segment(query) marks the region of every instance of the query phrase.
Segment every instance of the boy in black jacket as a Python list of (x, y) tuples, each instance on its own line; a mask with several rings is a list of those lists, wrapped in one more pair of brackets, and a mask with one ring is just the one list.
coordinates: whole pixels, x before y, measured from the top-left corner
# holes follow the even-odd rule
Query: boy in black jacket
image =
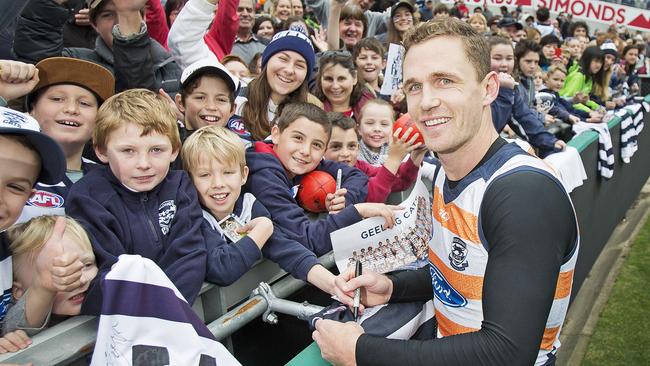
[(93, 143), (97, 157), (108, 166), (94, 169), (75, 184), (69, 192), (67, 213), (79, 221), (89, 234), (96, 256), (99, 272), (92, 284), (81, 310), (82, 314), (99, 314), (102, 301), (100, 282), (121, 254), (137, 254), (151, 259), (158, 264), (191, 305), (195, 300), (205, 277), (206, 249), (205, 242), (200, 230), (202, 214), (196, 193), (191, 181), (184, 171), (169, 171), (169, 165), (177, 156), (181, 146), (174, 112), (163, 98), (153, 92), (142, 89), (132, 89), (109, 98), (99, 110), (96, 127), (93, 133)]
[(277, 263), (285, 270), (297, 278), (311, 282), (324, 291), (331, 293), (335, 276), (318, 263), (316, 256), (301, 244), (288, 238), (280, 228), (274, 226), (270, 219), (270, 213), (253, 194), (241, 190), (248, 177), (248, 168), (246, 164), (244, 142), (233, 132), (219, 126), (205, 126), (193, 133), (185, 142), (182, 149), (183, 164), (192, 179), (202, 205), (204, 218), (202, 228), (208, 249), (207, 270), (206, 280), (223, 286), (231, 284), (248, 271), (257, 260), (261, 258), (261, 254)]

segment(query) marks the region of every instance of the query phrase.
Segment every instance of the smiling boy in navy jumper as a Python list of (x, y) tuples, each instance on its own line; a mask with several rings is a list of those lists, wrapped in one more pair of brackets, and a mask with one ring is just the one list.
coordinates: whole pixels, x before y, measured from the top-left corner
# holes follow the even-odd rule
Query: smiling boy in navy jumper
[[(245, 145), (236, 133), (219, 126), (206, 126), (198, 130), (185, 141), (182, 150), (183, 165), (187, 170), (195, 186), (203, 208), (204, 221), (202, 227), (208, 251), (206, 280), (223, 286), (231, 284), (248, 271), (263, 254), (295, 277), (311, 283), (331, 294), (335, 276), (321, 265), (314, 254), (298, 242), (288, 239), (282, 230), (274, 227), (268, 211), (253, 194), (241, 190), (248, 177), (248, 169), (245, 158)], [(237, 220), (243, 225), (240, 230), (246, 236), (229, 238), (220, 224), (224, 220)], [(236, 219), (228, 218), (234, 215)]]
[[(246, 159), (250, 172), (245, 189), (253, 194), (269, 211), (275, 225), (281, 227), (290, 239), (298, 241), (317, 255), (321, 255), (333, 250), (329, 234), (333, 231), (352, 224), (368, 216), (384, 215), (376, 211), (364, 211), (368, 206), (353, 205), (366, 200), (368, 177), (359, 170), (340, 163), (322, 159), (331, 133), (331, 124), (325, 112), (316, 106), (306, 103), (286, 104), (271, 131), (273, 144), (258, 142), (247, 152)], [(324, 171), (335, 177), (339, 168), (342, 172), (342, 189), (335, 195), (330, 195), (326, 204), (330, 214), (318, 220), (310, 220), (295, 199), (296, 189), (304, 175), (314, 170)]]
[(206, 245), (200, 230), (202, 214), (196, 192), (190, 179), (184, 171), (169, 171), (169, 165), (178, 155), (181, 145), (174, 113), (166, 102), (153, 92), (142, 89), (132, 89), (113, 96), (104, 103), (98, 112), (96, 128), (93, 133), (93, 144), (98, 158), (107, 165), (93, 170), (74, 185), (69, 193), (67, 213), (81, 223), (90, 236), (96, 256), (99, 272), (90, 288), (82, 309), (82, 314), (99, 314), (102, 298), (99, 283), (121, 254), (137, 254), (151, 259), (158, 264), (190, 304), (195, 301), (205, 276), (206, 260)]

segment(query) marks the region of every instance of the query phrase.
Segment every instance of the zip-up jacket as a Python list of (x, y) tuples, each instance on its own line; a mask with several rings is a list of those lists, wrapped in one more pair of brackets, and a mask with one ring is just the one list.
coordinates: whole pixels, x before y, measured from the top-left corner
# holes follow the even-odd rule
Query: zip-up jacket
[(82, 314), (98, 315), (100, 311), (102, 300), (101, 281), (121, 254), (137, 254), (152, 260), (162, 269), (189, 303), (193, 303), (198, 294), (205, 277), (206, 261), (206, 246), (200, 227), (203, 221), (201, 209), (195, 189), (188, 175), (183, 171), (170, 171), (160, 184), (149, 192), (134, 192), (123, 185), (113, 174), (108, 166), (102, 166), (91, 171), (70, 188), (66, 210), (71, 217), (78, 220), (88, 233), (95, 253), (99, 273), (91, 284), (82, 308)]

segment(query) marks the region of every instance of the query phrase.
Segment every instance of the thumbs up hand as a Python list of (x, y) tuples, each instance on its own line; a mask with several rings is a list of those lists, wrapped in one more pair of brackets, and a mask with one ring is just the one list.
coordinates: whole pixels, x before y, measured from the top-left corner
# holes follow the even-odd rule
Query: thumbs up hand
[(52, 235), (45, 243), (36, 260), (36, 264), (37, 274), (34, 278), (35, 284), (40, 287), (52, 292), (70, 292), (82, 286), (82, 270), (84, 266), (77, 253), (67, 253), (64, 249), (64, 236), (66, 225), (65, 218), (61, 216), (57, 218)]

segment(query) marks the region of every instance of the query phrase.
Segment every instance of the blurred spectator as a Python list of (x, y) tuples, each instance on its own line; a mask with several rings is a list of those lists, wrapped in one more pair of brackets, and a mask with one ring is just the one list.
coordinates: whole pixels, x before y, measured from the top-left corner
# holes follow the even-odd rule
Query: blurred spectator
[(531, 27), (526, 27), (525, 30), (527, 35), (526, 39), (534, 41), (534, 42), (539, 43), (542, 37), (540, 32), (537, 28)]
[(167, 0), (164, 8), (168, 27), (170, 28), (185, 4), (186, 0)]
[(258, 39), (264, 39), (270, 41), (275, 33), (275, 29), (272, 22), (271, 18), (263, 15), (256, 18), (252, 29), (252, 33), (256, 35)]
[(248, 63), (252, 60), (253, 56), (258, 53), (264, 51), (265, 47), (265, 41), (259, 39), (251, 32), (254, 24), (255, 13), (255, 9), (253, 0), (239, 0), (239, 4), (237, 10), (237, 14), (239, 17), (238, 32), (233, 46), (232, 53), (241, 57)]
[(469, 10), (466, 5), (465, 6), (464, 0), (456, 0), (449, 14), (460, 19), (465, 19), (467, 18), (469, 14)]
[(425, 5), (421, 7), (419, 11), (421, 15), (421, 21), (427, 21), (433, 18), (433, 1), (431, 0), (426, 0), (424, 4)]
[(407, 1), (400, 1), (391, 7), (391, 17), (388, 23), (388, 30), (386, 34), (376, 36), (378, 40), (383, 43), (386, 49), (388, 44), (392, 43), (397, 44), (401, 44), (404, 35), (408, 30), (413, 28), (415, 24), (414, 14), (416, 9)]
[(536, 17), (537, 21), (534, 26), (539, 30), (542, 37), (551, 34), (557, 36), (555, 33), (555, 29), (551, 22), (549, 9), (545, 7), (539, 7), (536, 12)]
[(434, 19), (442, 18), (444, 17), (448, 17), (449, 15), (449, 9), (445, 4), (439, 3), (441, 4), (436, 5), (434, 9), (433, 10), (433, 15)]

